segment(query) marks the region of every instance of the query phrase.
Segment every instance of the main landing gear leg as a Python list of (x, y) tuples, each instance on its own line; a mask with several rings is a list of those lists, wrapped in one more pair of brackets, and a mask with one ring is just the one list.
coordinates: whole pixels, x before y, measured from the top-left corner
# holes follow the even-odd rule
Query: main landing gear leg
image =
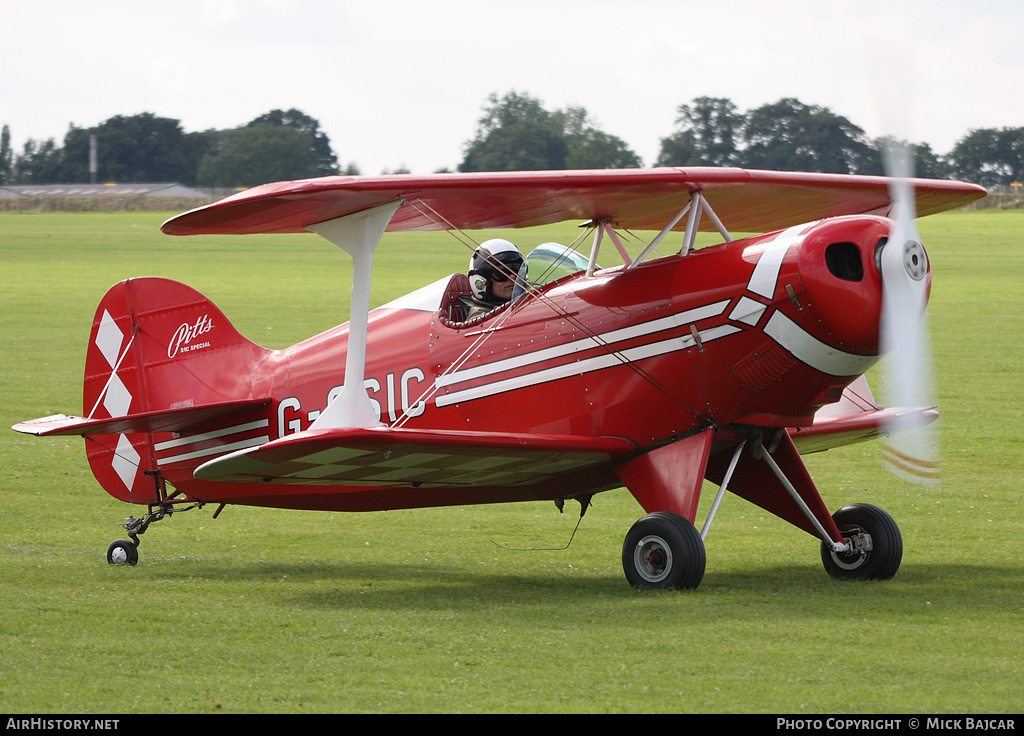
[(894, 576), (901, 563), (903, 544), (899, 529), (889, 514), (870, 504), (853, 504), (830, 515), (788, 434), (780, 430), (769, 435), (753, 432), (746, 443), (752, 452), (734, 455), (727, 471), (724, 457), (715, 458), (709, 468), (708, 480), (729, 484), (729, 490), (817, 537), (821, 543), (821, 557), (826, 570), (832, 577), (852, 579), (887, 579)]
[(760, 458), (766, 462), (817, 531), (821, 539), (821, 558), (826, 570), (832, 577), (842, 579), (892, 579), (901, 564), (903, 548), (902, 536), (896, 523), (887, 512), (870, 504), (853, 504), (840, 509), (831, 518), (834, 527), (838, 530), (841, 541), (836, 541), (807, 505), (765, 448), (760, 448)]

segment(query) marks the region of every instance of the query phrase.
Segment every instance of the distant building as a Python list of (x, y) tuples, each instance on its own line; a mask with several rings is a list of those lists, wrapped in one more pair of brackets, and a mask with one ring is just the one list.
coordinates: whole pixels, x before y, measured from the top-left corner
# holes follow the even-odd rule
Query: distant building
[(37, 185), (9, 185), (0, 187), (0, 198), (22, 197), (45, 198), (58, 197), (62, 198), (95, 197), (135, 197), (139, 196), (182, 199), (203, 199), (218, 196), (211, 190), (198, 189), (175, 183), (157, 183), (155, 184), (59, 184)]
[(176, 183), (132, 184), (76, 184), (10, 185), (0, 186), (0, 211), (115, 211), (130, 210), (149, 211), (174, 210), (209, 203), (235, 193), (235, 189), (201, 189)]

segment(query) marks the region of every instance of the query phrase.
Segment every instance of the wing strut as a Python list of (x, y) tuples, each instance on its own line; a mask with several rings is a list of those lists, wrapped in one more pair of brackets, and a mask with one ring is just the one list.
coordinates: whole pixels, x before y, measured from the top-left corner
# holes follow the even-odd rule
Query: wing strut
[(387, 204), (306, 227), (306, 229), (317, 234), (346, 251), (352, 256), (353, 264), (351, 310), (343, 389), (312, 424), (310, 429), (361, 428), (383, 425), (377, 417), (365, 388), (364, 383), (373, 253), (394, 214), (402, 204), (402, 199)]
[(592, 275), (600, 243), (600, 236), (604, 228), (608, 231), (627, 264), (626, 270), (631, 270), (644, 261), (647, 257), (659, 244), (679, 223), (683, 218), (689, 215), (686, 226), (684, 242), (679, 254), (685, 255), (694, 249), (694, 245), (701, 218), (706, 215), (711, 221), (726, 242), (732, 242), (733, 238), (700, 191), (692, 192), (688, 202), (665, 226), (637, 257), (631, 260), (625, 254), (608, 220), (598, 222), (598, 231), (591, 257), (591, 266), (588, 270), (588, 275)]

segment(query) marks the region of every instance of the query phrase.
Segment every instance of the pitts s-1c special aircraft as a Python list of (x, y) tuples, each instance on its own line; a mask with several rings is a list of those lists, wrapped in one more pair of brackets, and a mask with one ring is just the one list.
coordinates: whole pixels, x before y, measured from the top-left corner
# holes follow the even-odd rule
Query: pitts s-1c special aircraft
[[(161, 278), (131, 278), (112, 287), (97, 307), (86, 357), (83, 417), (58, 415), (21, 423), (13, 429), (42, 436), (83, 435), (92, 472), (107, 493), (148, 509), (107, 552), (111, 563), (136, 564), (139, 534), (170, 513), (209, 504), (335, 511), (364, 511), (523, 501), (577, 499), (583, 513), (595, 493), (625, 486), (647, 513), (626, 535), (621, 558), (628, 583), (643, 588), (697, 587), (705, 572), (704, 537), (726, 489), (820, 539), (823, 564), (836, 577), (889, 578), (898, 570), (904, 544), (892, 517), (871, 504), (854, 504), (829, 513), (800, 455), (879, 436), (913, 437), (937, 416), (934, 405), (916, 399), (886, 409), (876, 404), (862, 376), (888, 350), (881, 325), (895, 324), (895, 351), (917, 348), (932, 272), (912, 220), (981, 199), (983, 188), (958, 182), (708, 168), (657, 169), (335, 177), (263, 185), (171, 219), (161, 229), (168, 235), (315, 232), (348, 252), (354, 260), (350, 321), (284, 350), (265, 350), (239, 335), (216, 306), (187, 285)], [(457, 306), (469, 289), (467, 274), (456, 274), (370, 311), (372, 256), (385, 231), (476, 230), (537, 226), (569, 220), (583, 222), (590, 256), (551, 243), (534, 249), (517, 275), (517, 296), (484, 316), (466, 322)], [(934, 475), (936, 465), (923, 451), (892, 455), (917, 480)], [(721, 489), (700, 532), (694, 523), (704, 479)], [(624, 264), (599, 268), (600, 247), (610, 241)], [(722, 243), (694, 249), (697, 230), (719, 231)], [(910, 387), (920, 383), (921, 367), (911, 364)], [(735, 240), (729, 232), (762, 234)]]

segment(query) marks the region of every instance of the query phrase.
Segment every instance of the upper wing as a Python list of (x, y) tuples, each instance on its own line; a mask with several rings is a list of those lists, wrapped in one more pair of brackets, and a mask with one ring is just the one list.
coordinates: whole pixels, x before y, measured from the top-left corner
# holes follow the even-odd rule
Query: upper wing
[(635, 452), (635, 444), (621, 438), (508, 434), (504, 433), (379, 428), (310, 430), (281, 438), (255, 448), (239, 451), (213, 460), (197, 468), (194, 475), (198, 480), (349, 486), (525, 486), (548, 480), (553, 476), (613, 461)]
[[(398, 200), (405, 200), (387, 228), (392, 231), (529, 227), (571, 220), (611, 219), (627, 229), (660, 231), (683, 207), (692, 193), (701, 190), (730, 232), (767, 232), (827, 217), (852, 214), (886, 214), (891, 206), (887, 178), (878, 177), (695, 167), (622, 170), (472, 173), (365, 177), (342, 176), (266, 184), (170, 219), (161, 228), (170, 235), (275, 233), (300, 232), (309, 226)], [(921, 179), (914, 181), (919, 216), (959, 207), (986, 196), (984, 188), (971, 184)], [(685, 217), (676, 227), (685, 228)]]

